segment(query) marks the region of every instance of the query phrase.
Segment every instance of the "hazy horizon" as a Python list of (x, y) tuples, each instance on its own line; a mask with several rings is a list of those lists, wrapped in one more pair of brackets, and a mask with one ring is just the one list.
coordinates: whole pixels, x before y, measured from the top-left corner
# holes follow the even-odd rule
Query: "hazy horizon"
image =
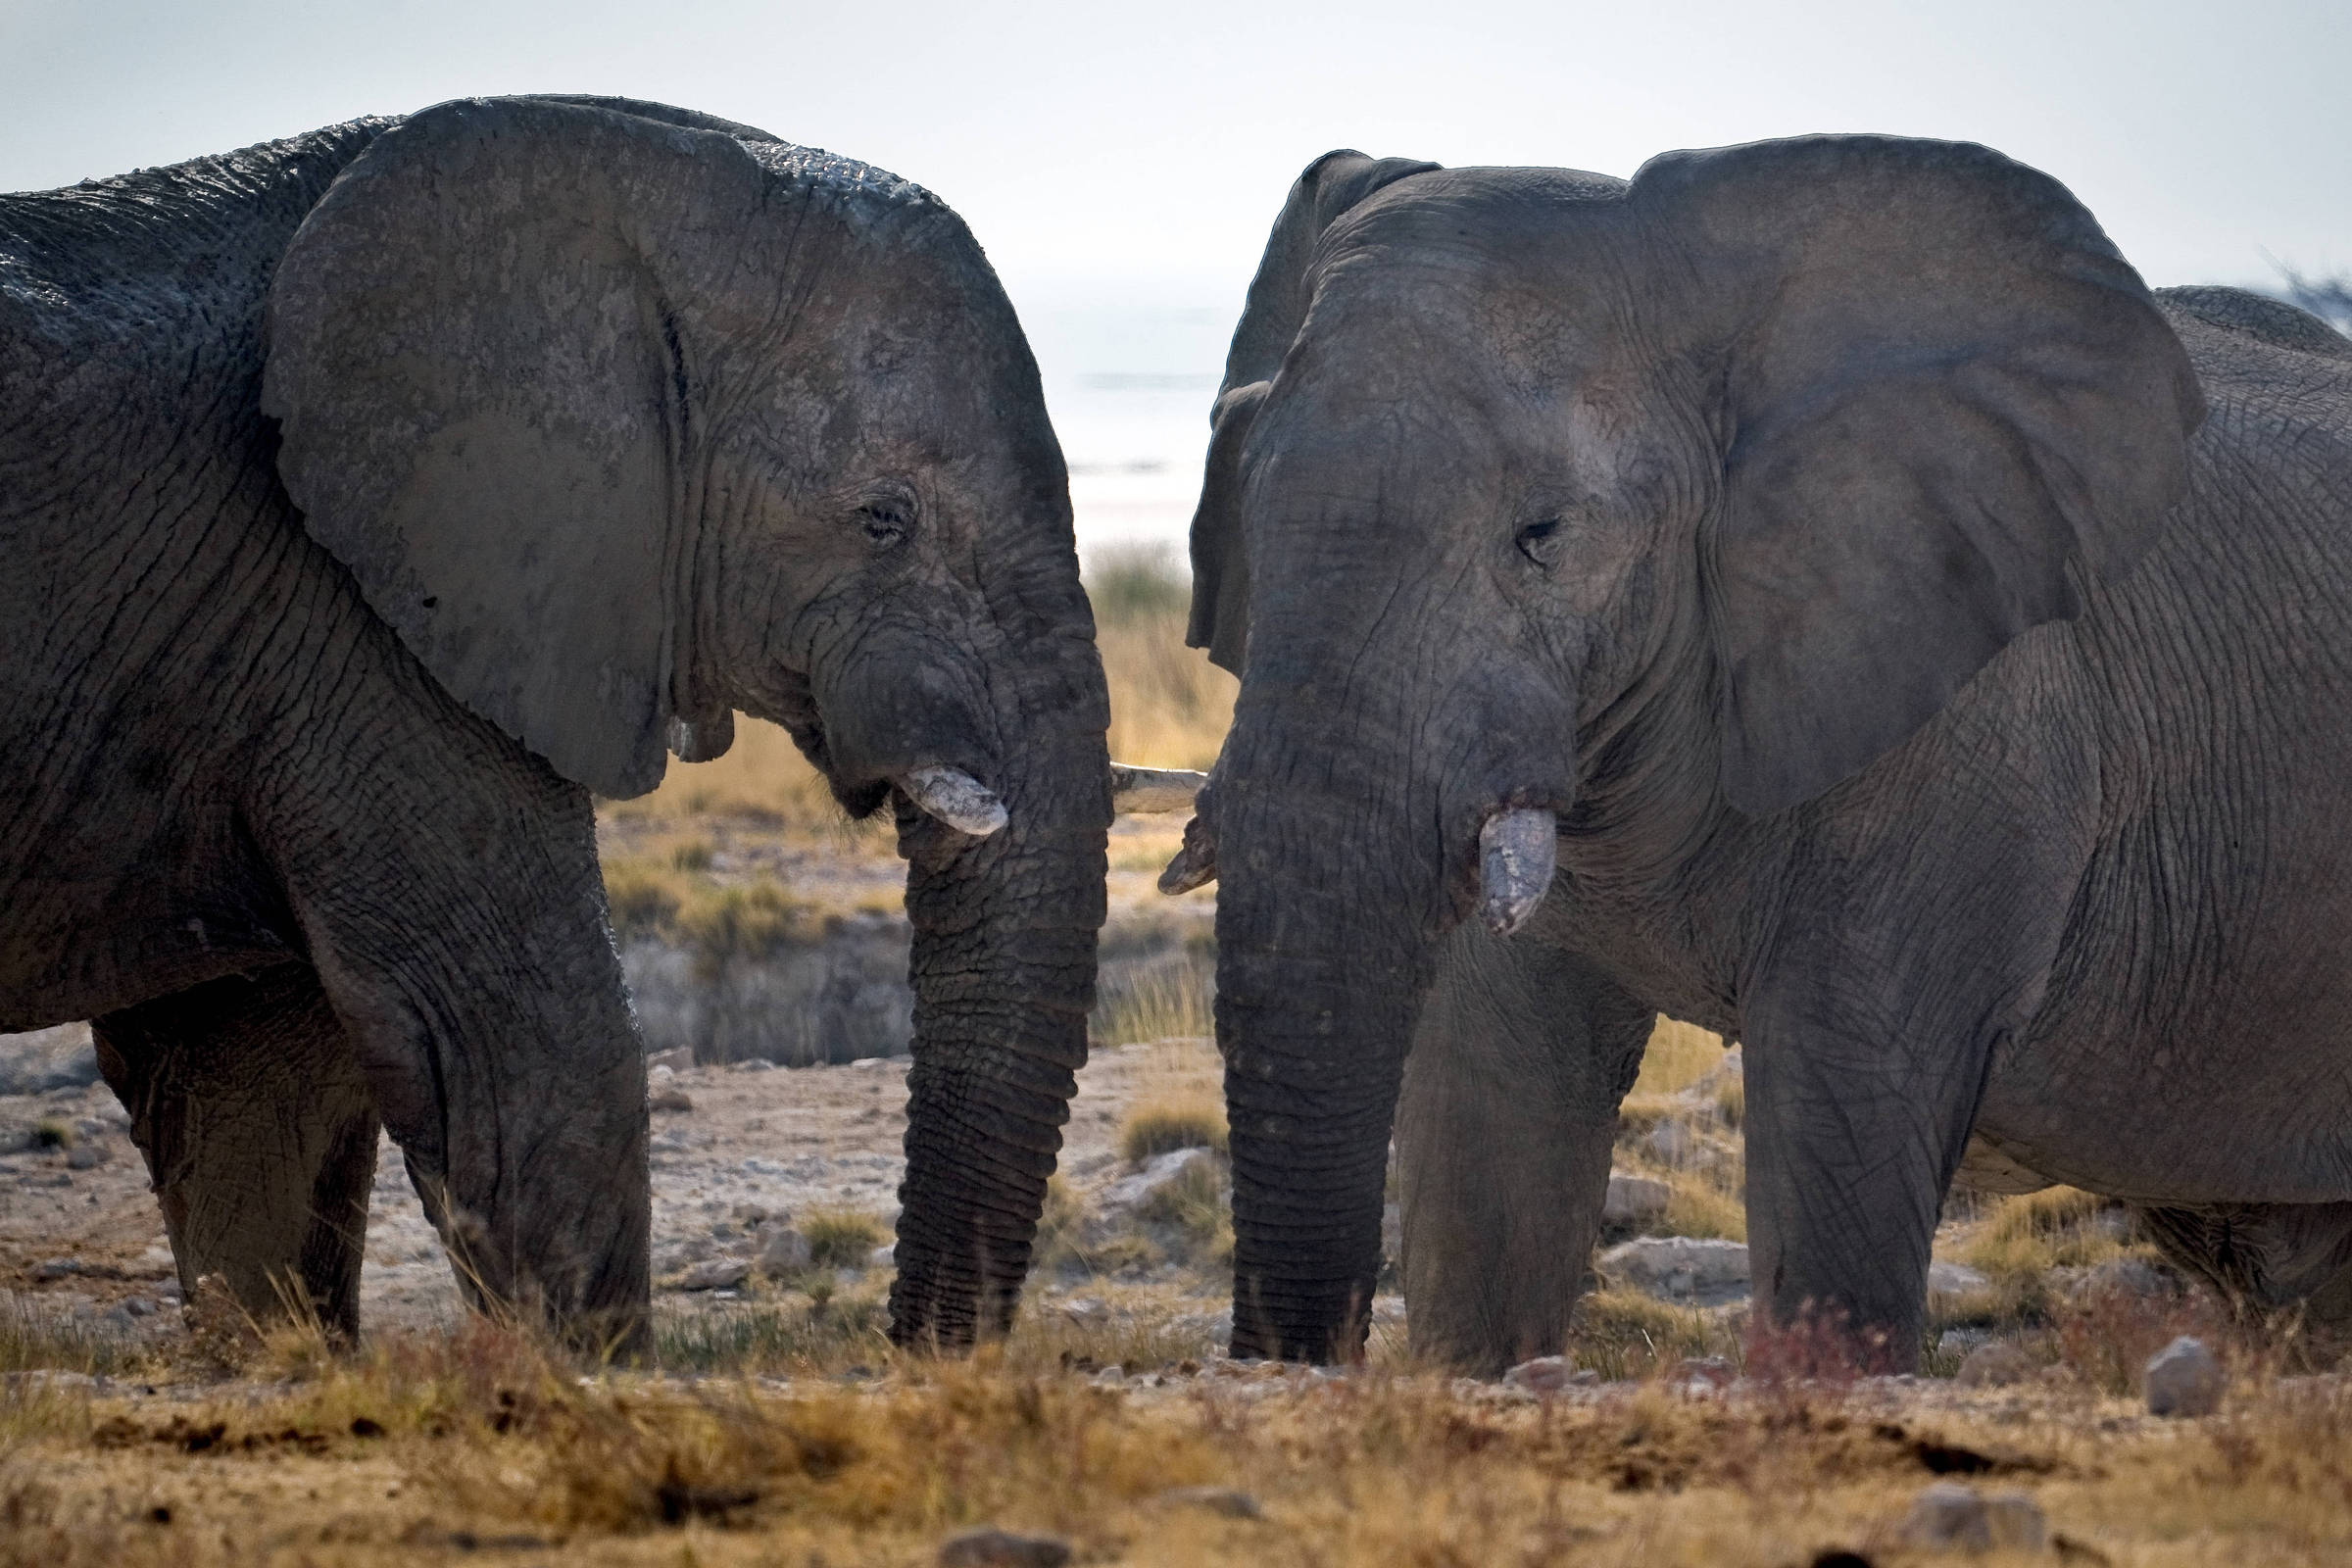
[(943, 2), (841, 8), (685, 0), (658, 14), (612, 0), (376, 0), (363, 7), (217, 0), (201, 9), (147, 0), (0, 0), (0, 189), (43, 188), (214, 153), (370, 113), (402, 113), (464, 94), (555, 91), (624, 94), (688, 105), (880, 165), (930, 187), (961, 212), (997, 264), (1032, 336), (1072, 469), (1083, 542), (1181, 536), (1224, 343), (1274, 211), (1300, 166), (1335, 145), (1458, 164), (1541, 162), (1628, 174), (1654, 153), (1813, 131), (1878, 131), (1980, 140), (2044, 170), (2074, 188), (2152, 284), (2214, 281), (2276, 286), (2278, 263), (2315, 274), (2352, 269), (2352, 119), (2342, 87), (2352, 21), (2329, 0), (2252, 0), (2216, 25), (2206, 7), (2000, 0), (1964, 9), (1810, 0), (1769, 9), (1728, 1), (1628, 8), (1480, 1), (1434, 10), (1376, 0), (1338, 12), (1205, 0), (1177, 13), (1058, 5), (975, 9)]

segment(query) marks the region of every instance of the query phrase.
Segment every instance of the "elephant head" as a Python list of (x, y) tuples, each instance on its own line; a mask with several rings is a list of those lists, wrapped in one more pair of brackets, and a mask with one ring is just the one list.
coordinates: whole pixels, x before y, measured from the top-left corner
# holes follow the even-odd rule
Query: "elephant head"
[(676, 111), (608, 101), (513, 99), (451, 102), (379, 134), (305, 220), (272, 283), (264, 406), (282, 422), (281, 474), (313, 532), (440, 684), (572, 781), (611, 798), (642, 795), (663, 776), (666, 750), (699, 760), (726, 750), (736, 710), (785, 724), (854, 814), (895, 807), (914, 934), (915, 1057), (893, 1314), (901, 1341), (959, 1345), (1010, 1314), (1085, 1045), (1111, 808), (1104, 687), (1075, 556), (1065, 471), (1030, 354), (1007, 298), (964, 224), (932, 195), (882, 171)]
[(1236, 333), (1194, 532), (1195, 642), (1243, 678), (1234, 725), (1170, 884), (1220, 877), (1217, 1028), (1227, 1066), (1236, 1184), (1235, 1353), (1326, 1358), (1355, 1353), (1379, 1259), (1383, 1168), (1403, 1057), (1445, 934), (1476, 910), (1499, 934), (1592, 887), (1664, 885), (1724, 823), (1801, 809), (1907, 740), (2014, 637), (2076, 612), (2086, 585), (2129, 569), (2180, 492), (2200, 397), (2181, 348), (2093, 219), (2055, 181), (1977, 146), (1873, 137), (1821, 137), (1658, 157), (1629, 181), (1557, 170), (1457, 170), (1331, 154), (1292, 190)]

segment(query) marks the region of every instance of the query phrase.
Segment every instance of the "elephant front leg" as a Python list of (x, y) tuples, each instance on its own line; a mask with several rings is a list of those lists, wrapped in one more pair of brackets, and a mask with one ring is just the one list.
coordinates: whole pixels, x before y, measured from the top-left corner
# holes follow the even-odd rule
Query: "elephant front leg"
[(1636, 1074), (1653, 1015), (1582, 959), (1526, 938), (1498, 939), (1474, 920), (1459, 926), (1448, 940), (1405, 1063), (1395, 1133), (1401, 1190), (1407, 1320), (1413, 1351), (1474, 1373), (1492, 1375), (1522, 1359), (1560, 1352), (1600, 1219), (1620, 1101)]
[(252, 977), (232, 976), (103, 1016), (93, 1026), (101, 1068), (132, 1118), (132, 1133), (150, 1167), (187, 1302), (198, 1301), (198, 1281), (215, 1276), (241, 1309), (258, 1321), (283, 1315), (290, 1307), (312, 1311), (330, 1334), (349, 1341), (358, 1333), (361, 1264), (379, 1132), (375, 1106), (349, 1041), (310, 968), (287, 964)]
[(1748, 1237), (1757, 1336), (1779, 1341), (1797, 1371), (1825, 1361), (1871, 1372), (1909, 1370), (1920, 1356), (1931, 1249), (1944, 1195), (1975, 1117), (1989, 1042), (1966, 1041), (1942, 1056), (1904, 1049), (1899, 1028), (1875, 1037), (1847, 1025), (1791, 1026), (1760, 1007), (1743, 1020)]

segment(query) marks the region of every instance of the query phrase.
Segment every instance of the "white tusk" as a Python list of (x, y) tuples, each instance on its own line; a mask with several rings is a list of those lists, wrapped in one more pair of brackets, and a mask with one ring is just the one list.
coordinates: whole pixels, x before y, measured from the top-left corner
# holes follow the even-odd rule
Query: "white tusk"
[(1509, 936), (1518, 930), (1544, 899), (1556, 870), (1557, 831), (1554, 813), (1547, 809), (1522, 808), (1499, 812), (1487, 819), (1480, 834), (1481, 877), (1481, 913), (1488, 927), (1498, 936)]
[(962, 770), (943, 765), (929, 765), (911, 769), (894, 781), (917, 808), (948, 826), (973, 837), (988, 837), (1005, 826), (1008, 819), (1004, 807), (993, 793)]
[(1114, 810), (1120, 813), (1157, 813), (1191, 809), (1207, 777), (1206, 773), (1178, 769), (1158, 769), (1113, 763), (1110, 768)]
[(1217, 880), (1215, 840), (1196, 815), (1187, 825), (1182, 845), (1158, 878), (1157, 888), (1164, 895), (1174, 896), (1186, 893)]

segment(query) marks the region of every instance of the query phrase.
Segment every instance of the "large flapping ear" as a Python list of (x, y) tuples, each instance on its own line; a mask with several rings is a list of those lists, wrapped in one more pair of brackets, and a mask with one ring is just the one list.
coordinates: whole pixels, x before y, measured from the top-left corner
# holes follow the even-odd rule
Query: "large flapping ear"
[(1338, 150), (1315, 160), (1295, 182), (1275, 223), (1231, 344), (1226, 370), (1212, 414), (1212, 434), (1199, 506), (1190, 528), (1194, 585), (1187, 646), (1208, 649), (1211, 662), (1236, 674), (1240, 673), (1249, 620), (1249, 576), (1240, 538), (1240, 457), (1249, 427), (1304, 318), (1309, 300), (1308, 267), (1322, 233), (1343, 214), (1395, 181), (1441, 166), (1404, 159), (1375, 160), (1350, 150)]
[(2140, 281), (2089, 215), (2058, 182), (1977, 145), (1877, 137), (1817, 137), (1660, 157), (1638, 173), (1629, 194), (1690, 292), (1680, 309), (1704, 326), (1724, 389), (1725, 491), (1706, 574), (1727, 689), (1722, 784), (1735, 807), (1762, 815), (1816, 796), (1909, 737), (2012, 638), (2080, 610), (2070, 569), (2109, 581), (2128, 570), (2158, 534), (2186, 482), (2186, 441), (2204, 404), (2186, 355)]
[(673, 712), (671, 660), (691, 550), (679, 488), (691, 349), (678, 328), (710, 269), (740, 262), (744, 232), (760, 211), (766, 177), (732, 135), (603, 107), (513, 99), (459, 101), (422, 112), (377, 139), (340, 177), (295, 236), (271, 286), (264, 408), (283, 423), (279, 472), (315, 537), (351, 570), (368, 603), (450, 692), (576, 781), (610, 797), (641, 795), (662, 777), (664, 738), (710, 716)]

